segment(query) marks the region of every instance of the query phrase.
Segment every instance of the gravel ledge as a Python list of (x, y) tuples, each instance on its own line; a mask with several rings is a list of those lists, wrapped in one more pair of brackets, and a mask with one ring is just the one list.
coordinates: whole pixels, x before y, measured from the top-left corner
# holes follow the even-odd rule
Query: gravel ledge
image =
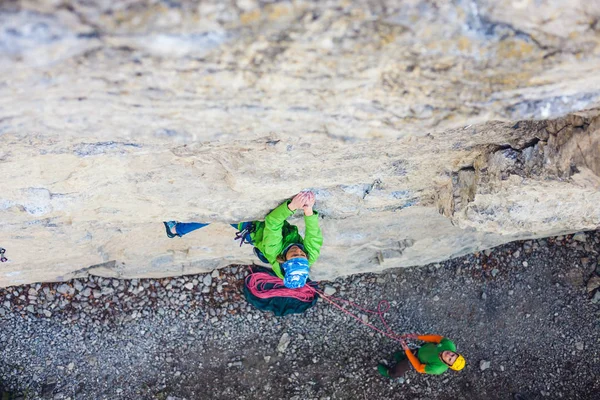
[[(17, 398), (38, 399), (310, 399), (413, 398), (442, 399), (509, 399), (516, 391), (530, 398), (591, 399), (600, 391), (599, 290), (599, 231), (562, 237), (514, 243), (491, 250), (424, 267), (388, 270), (380, 275), (362, 274), (323, 283), (327, 292), (375, 309), (380, 298), (391, 302), (387, 320), (397, 332), (431, 332), (443, 334), (454, 340), (467, 359), (468, 365), (461, 373), (449, 372), (441, 376), (420, 376), (412, 370), (404, 379), (393, 381), (378, 377), (375, 367), (379, 361), (389, 361), (397, 345), (365, 328), (322, 301), (305, 314), (278, 318), (251, 308), (243, 298), (240, 287), (249, 267), (233, 266), (208, 274), (161, 279), (122, 280), (93, 277), (60, 283), (36, 284), (0, 289), (0, 378), (5, 389), (17, 393)], [(364, 320), (375, 322), (374, 316), (360, 315)]]

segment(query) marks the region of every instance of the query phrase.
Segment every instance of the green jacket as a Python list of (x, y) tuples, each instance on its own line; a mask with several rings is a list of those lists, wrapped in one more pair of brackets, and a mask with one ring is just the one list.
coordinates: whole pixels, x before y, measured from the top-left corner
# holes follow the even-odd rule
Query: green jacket
[(440, 335), (430, 334), (425, 335), (418, 335), (418, 339), (427, 343), (420, 347), (416, 356), (409, 350), (405, 350), (406, 355), (413, 366), (419, 373), (422, 373), (438, 375), (443, 373), (449, 368), (439, 357), (440, 353), (447, 350), (454, 352), (456, 352), (456, 347), (454, 343), (448, 339)]
[(436, 375), (441, 374), (450, 368), (439, 358), (439, 354), (447, 350), (454, 352), (456, 352), (456, 347), (454, 343), (447, 338), (443, 338), (439, 343), (426, 343), (418, 350), (417, 357), (421, 363), (425, 364), (425, 374), (432, 374)]
[(288, 245), (293, 244), (302, 244), (308, 257), (309, 267), (318, 259), (323, 241), (323, 237), (318, 222), (318, 213), (316, 212), (311, 216), (305, 216), (305, 239), (301, 237), (296, 226), (289, 224), (286, 220), (295, 213), (288, 208), (289, 200), (280, 205), (272, 211), (265, 217), (265, 221), (254, 221), (255, 231), (250, 235), (254, 245), (260, 250), (272, 266), (276, 275), (282, 279), (284, 278), (277, 258)]

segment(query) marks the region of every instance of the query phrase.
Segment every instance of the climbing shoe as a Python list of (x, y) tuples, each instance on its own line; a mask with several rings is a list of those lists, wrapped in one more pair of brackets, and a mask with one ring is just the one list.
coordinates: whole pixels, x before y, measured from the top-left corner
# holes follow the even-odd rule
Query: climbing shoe
[(169, 238), (173, 238), (179, 235), (176, 234), (174, 234), (173, 235), (172, 230), (177, 224), (177, 222), (175, 221), (166, 221), (162, 223), (165, 225), (166, 233), (167, 237)]
[(379, 365), (378, 363), (377, 369), (380, 375), (381, 375), (384, 377), (390, 378), (389, 372), (389, 368), (385, 365), (380, 363)]
[(400, 363), (402, 361), (407, 358), (406, 355), (406, 354), (403, 350), (399, 350), (393, 354), (393, 357), (396, 362), (396, 363)]

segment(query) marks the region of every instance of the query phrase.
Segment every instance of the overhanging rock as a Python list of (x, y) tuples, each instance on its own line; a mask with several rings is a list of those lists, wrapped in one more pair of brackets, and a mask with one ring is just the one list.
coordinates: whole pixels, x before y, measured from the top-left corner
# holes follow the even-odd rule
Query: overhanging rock
[[(281, 201), (303, 189), (315, 190), (325, 238), (322, 257), (311, 272), (317, 279), (400, 266), (421, 265), (514, 240), (597, 228), (600, 223), (599, 147), (600, 51), (597, 1), (549, 1), (541, 5), (528, 1), (400, 2), (242, 2), (235, 8), (211, 1), (144, 5), (115, 2), (11, 2), (0, 6), (0, 168), (3, 183), (0, 198), (0, 242), (10, 262), (0, 264), (0, 286), (68, 278), (88, 274), (129, 277), (177, 275), (214, 269), (228, 264), (255, 262), (250, 249), (237, 247), (228, 223), (261, 218)], [(182, 239), (166, 239), (161, 221), (169, 219), (215, 223)]]
[[(2, 285), (36, 281), (59, 280), (88, 273), (124, 277), (176, 275), (210, 270), (232, 263), (256, 262), (250, 250), (233, 242), (234, 231), (227, 223), (261, 218), (278, 203), (302, 189), (312, 189), (316, 194), (325, 240), (321, 258), (312, 271), (316, 279), (394, 267), (426, 264), (514, 240), (597, 228), (600, 223), (600, 181), (598, 177), (600, 125), (597, 110), (547, 122), (495, 123), (448, 131), (435, 136), (350, 143), (327, 137), (281, 135), (247, 141), (208, 142), (170, 147), (149, 140), (126, 143), (39, 143), (34, 147), (6, 133), (3, 138), (12, 150), (0, 165), (3, 176), (11, 176), (9, 187), (4, 187), (2, 236), (11, 263), (2, 264)], [(172, 219), (215, 223), (183, 238), (167, 239), (161, 221)]]

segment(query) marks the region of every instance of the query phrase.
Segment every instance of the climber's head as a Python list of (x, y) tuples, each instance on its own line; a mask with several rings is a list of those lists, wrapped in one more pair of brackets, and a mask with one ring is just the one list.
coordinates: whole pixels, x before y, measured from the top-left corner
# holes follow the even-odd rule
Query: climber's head
[(458, 371), (463, 369), (466, 363), (464, 357), (459, 354), (452, 351), (443, 351), (440, 355), (440, 357), (444, 363), (445, 363), (452, 369)]
[(291, 244), (282, 252), (283, 260), (281, 266), (284, 272), (284, 285), (289, 288), (295, 289), (305, 286), (309, 273), (309, 265), (306, 252), (304, 251), (304, 247), (300, 244)]
[(295, 244), (290, 246), (285, 250), (284, 251), (284, 256), (286, 261), (287, 261), (293, 258), (304, 257), (302, 258), (307, 258), (307, 254), (305, 253), (304, 248), (302, 245)]

